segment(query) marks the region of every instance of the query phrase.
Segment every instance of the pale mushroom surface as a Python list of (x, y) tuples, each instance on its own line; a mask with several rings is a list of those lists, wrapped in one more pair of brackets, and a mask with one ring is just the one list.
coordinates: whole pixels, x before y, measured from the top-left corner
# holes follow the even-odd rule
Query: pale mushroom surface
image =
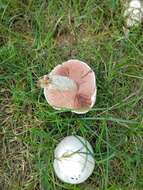
[(79, 136), (67, 136), (69, 137), (65, 137), (58, 145), (55, 150), (54, 157), (55, 155), (54, 164), (54, 168), (55, 172), (59, 179), (60, 179), (64, 182), (72, 184), (78, 184), (84, 182), (92, 173), (94, 169), (95, 163), (95, 161), (93, 157), (93, 150), (91, 146), (88, 141), (87, 141), (83, 138)]
[(126, 7), (124, 14), (125, 19), (126, 18), (125, 24), (127, 25), (125, 26), (129, 28), (133, 26), (137, 26), (142, 22), (143, 16), (143, 2), (139, 0), (131, 0)]
[(74, 85), (73, 89), (65, 90), (61, 89), (48, 88), (50, 87), (44, 88), (44, 94), (48, 103), (53, 107), (56, 109), (67, 108), (76, 113), (85, 113), (94, 105), (96, 97), (96, 83), (95, 74), (91, 68), (85, 63), (78, 60), (70, 60), (60, 65), (58, 65), (53, 69), (49, 75), (50, 77), (55, 76), (60, 76), (65, 77), (70, 80), (71, 85)]

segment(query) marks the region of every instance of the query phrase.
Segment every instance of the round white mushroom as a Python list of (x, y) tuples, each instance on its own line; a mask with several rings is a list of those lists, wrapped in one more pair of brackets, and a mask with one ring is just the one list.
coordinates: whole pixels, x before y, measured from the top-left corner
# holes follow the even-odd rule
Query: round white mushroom
[(69, 137), (65, 137), (58, 145), (55, 150), (54, 155), (55, 159), (54, 160), (54, 168), (55, 172), (59, 179), (63, 181), (64, 182), (72, 184), (78, 184), (84, 182), (92, 173), (94, 169), (95, 163), (95, 161), (93, 157), (93, 150), (91, 146), (88, 141), (83, 138), (79, 136), (67, 136)]

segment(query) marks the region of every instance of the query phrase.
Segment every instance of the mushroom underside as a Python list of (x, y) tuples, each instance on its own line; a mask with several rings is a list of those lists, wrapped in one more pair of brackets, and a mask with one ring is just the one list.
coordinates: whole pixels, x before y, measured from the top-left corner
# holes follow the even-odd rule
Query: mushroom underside
[(63, 109), (69, 109), (73, 112), (78, 113), (85, 113), (94, 105), (96, 97), (96, 88), (95, 75), (94, 73), (88, 65), (80, 61), (76, 60), (70, 60), (62, 64), (57, 66), (51, 71), (50, 75), (57, 75), (69, 77), (71, 79), (75, 81), (78, 87), (78, 91), (63, 91), (45, 88), (44, 91), (45, 96), (48, 103), (54, 108), (58, 110)]

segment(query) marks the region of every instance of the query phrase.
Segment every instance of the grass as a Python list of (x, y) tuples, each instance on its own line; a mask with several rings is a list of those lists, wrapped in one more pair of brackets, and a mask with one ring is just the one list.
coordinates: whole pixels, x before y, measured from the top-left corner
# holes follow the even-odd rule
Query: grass
[[(66, 189), (73, 190), (138, 190), (143, 189), (143, 45), (142, 26), (132, 29), (128, 39), (124, 37), (122, 26), (123, 26), (123, 1), (108, 0), (98, 1), (90, 0), (86, 1), (74, 0), (67, 1), (45, 0), (33, 1), (35, 0), (0, 0), (0, 98), (1, 105), (0, 110), (1, 125), (0, 130), (0, 145), (1, 149), (0, 164), (0, 189), (7, 190), (62, 190)], [(80, 59), (88, 63), (96, 73), (98, 91), (96, 104), (90, 112), (84, 115), (78, 115), (68, 112), (53, 110), (47, 103), (42, 92), (36, 86), (36, 82), (39, 77), (49, 72), (56, 65), (72, 58)], [(93, 174), (85, 183), (78, 185), (73, 185), (65, 184), (58, 180), (53, 171), (53, 150), (61, 139), (66, 136), (72, 134), (81, 135), (87, 139), (92, 144), (95, 154), (96, 166)]]

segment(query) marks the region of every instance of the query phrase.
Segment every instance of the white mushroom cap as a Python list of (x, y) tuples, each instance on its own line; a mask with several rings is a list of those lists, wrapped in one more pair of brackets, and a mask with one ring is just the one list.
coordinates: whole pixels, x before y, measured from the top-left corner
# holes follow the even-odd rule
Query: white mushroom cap
[(55, 156), (54, 163), (54, 168), (55, 172), (59, 179), (63, 181), (64, 182), (72, 184), (78, 184), (84, 182), (92, 173), (94, 169), (95, 163), (95, 161), (93, 157), (93, 150), (91, 146), (88, 141), (83, 138), (79, 136), (67, 136), (69, 137), (65, 137), (58, 145), (55, 150), (54, 155)]
[(133, 26), (137, 26), (142, 22), (143, 16), (143, 2), (142, 2), (139, 0), (131, 0), (126, 7), (124, 14), (125, 19), (126, 17), (125, 23), (127, 25), (125, 26), (129, 28)]

